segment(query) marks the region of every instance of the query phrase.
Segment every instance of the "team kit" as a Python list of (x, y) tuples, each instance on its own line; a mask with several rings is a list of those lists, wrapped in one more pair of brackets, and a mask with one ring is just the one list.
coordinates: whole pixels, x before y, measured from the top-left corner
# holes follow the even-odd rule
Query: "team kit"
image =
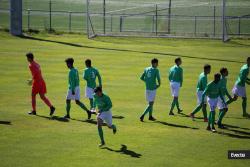
[[(207, 77), (211, 71), (211, 65), (205, 63), (203, 70), (199, 76), (197, 83), (197, 105), (189, 115), (191, 119), (195, 120), (195, 114), (202, 110), (204, 122), (207, 122), (207, 131), (216, 132), (215, 123), (221, 129), (225, 128), (222, 122), (224, 117), (228, 111), (228, 105), (235, 101), (240, 97), (242, 98), (242, 116), (246, 118), (250, 116), (247, 112), (247, 105), (246, 84), (250, 85), (250, 79), (248, 78), (250, 62), (250, 57), (247, 57), (246, 64), (241, 67), (238, 77), (232, 90), (232, 97), (227, 88), (227, 77), (229, 73), (228, 68), (222, 67), (218, 73), (214, 74), (213, 80), (208, 83)], [(67, 58), (65, 61), (66, 65), (69, 70), (68, 77), (68, 87), (66, 99), (66, 113), (64, 117), (66, 119), (70, 119), (71, 101), (72, 99), (87, 114), (87, 118), (91, 119), (92, 114), (96, 114), (97, 122), (97, 127), (100, 140), (99, 146), (101, 147), (105, 145), (103, 130), (104, 122), (111, 130), (115, 135), (117, 131), (117, 126), (113, 124), (112, 117), (112, 102), (110, 98), (102, 89), (102, 79), (98, 69), (94, 68), (90, 59), (85, 60), (86, 67), (83, 72), (83, 78), (86, 82), (85, 97), (89, 99), (90, 108), (86, 107), (84, 103), (80, 101), (80, 91), (79, 82), (80, 82), (78, 70), (74, 66), (74, 58)], [(161, 85), (161, 79), (159, 69), (157, 68), (159, 63), (158, 59), (155, 58), (151, 60), (151, 66), (144, 69), (144, 70), (140, 78), (145, 84), (146, 88), (145, 95), (148, 103), (144, 111), (141, 115), (139, 119), (142, 123), (144, 121), (146, 114), (151, 122), (157, 120), (153, 115), (153, 107), (157, 90)], [(40, 66), (34, 59), (34, 55), (31, 53), (27, 53), (26, 56), (32, 76), (32, 80), (28, 80), (28, 84), (32, 86), (31, 96), (32, 110), (27, 114), (36, 115), (36, 96), (38, 93), (42, 101), (50, 108), (50, 117), (54, 114), (56, 109), (46, 96), (47, 91), (45, 82), (43, 78)], [(181, 58), (177, 57), (174, 62), (176, 64), (170, 68), (168, 77), (170, 85), (171, 92), (173, 99), (169, 111), (169, 115), (173, 117), (175, 106), (177, 109), (177, 113), (181, 115), (183, 111), (180, 106), (179, 99), (179, 93), (183, 84), (183, 70), (181, 66), (182, 62)], [(215, 121), (216, 112), (216, 108), (218, 108), (219, 112), (217, 121)], [(207, 104), (209, 107), (209, 115), (207, 112)], [(96, 82), (98, 79), (98, 85)]]

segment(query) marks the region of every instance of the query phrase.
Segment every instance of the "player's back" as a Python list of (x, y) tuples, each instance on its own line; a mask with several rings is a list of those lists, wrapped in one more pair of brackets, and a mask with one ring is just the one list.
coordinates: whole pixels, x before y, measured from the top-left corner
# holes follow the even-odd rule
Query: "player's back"
[(42, 81), (43, 79), (41, 70), (40, 66), (37, 62), (33, 61), (34, 62), (30, 63), (29, 67), (31, 71), (34, 82), (38, 81)]

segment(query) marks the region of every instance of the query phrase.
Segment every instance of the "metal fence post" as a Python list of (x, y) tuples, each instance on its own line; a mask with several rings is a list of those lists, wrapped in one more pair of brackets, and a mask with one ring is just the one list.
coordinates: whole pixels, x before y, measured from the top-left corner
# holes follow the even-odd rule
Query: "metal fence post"
[(195, 22), (194, 31), (195, 36), (196, 36), (197, 28), (197, 16), (194, 17)]
[(152, 34), (155, 30), (154, 31), (155, 26), (155, 16), (152, 16)]
[(103, 0), (103, 33), (106, 34), (106, 0)]
[(215, 38), (215, 34), (216, 28), (215, 26), (216, 22), (216, 6), (214, 6), (213, 10), (214, 8), (213, 13), (214, 18), (213, 23), (213, 35)]
[(156, 3), (155, 8), (155, 33), (156, 37), (157, 35), (158, 31), (157, 33), (158, 29), (158, 7)]
[(28, 30), (29, 32), (30, 28), (30, 9), (26, 10), (28, 11), (27, 16), (27, 22), (28, 26), (27, 24)]
[(69, 11), (69, 32), (71, 32), (71, 26), (72, 22), (71, 21), (72, 13), (73, 12)]
[(111, 16), (110, 20), (111, 18), (110, 23), (110, 29), (112, 33), (113, 29), (113, 15), (111, 13), (110, 18)]
[(123, 16), (120, 16), (120, 32), (122, 32), (123, 20)]
[(238, 35), (241, 35), (241, 17), (239, 15), (238, 20)]
[(172, 5), (171, 0), (169, 0), (169, 4), (168, 13), (168, 32), (170, 35), (171, 27), (171, 9)]
[(52, 4), (51, 0), (50, 0), (49, 5), (49, 31), (52, 31)]

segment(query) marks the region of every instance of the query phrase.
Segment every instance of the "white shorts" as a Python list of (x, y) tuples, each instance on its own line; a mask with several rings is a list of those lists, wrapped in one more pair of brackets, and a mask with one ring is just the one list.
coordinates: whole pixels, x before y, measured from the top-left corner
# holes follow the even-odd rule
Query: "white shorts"
[[(202, 100), (202, 96), (204, 91), (198, 91), (197, 94), (197, 103), (200, 104), (201, 104)], [(208, 96), (205, 96), (204, 103), (206, 103), (207, 97)]]
[(89, 87), (86, 87), (85, 90), (85, 97), (91, 99), (93, 99), (94, 89)]
[(153, 102), (155, 99), (156, 94), (156, 90), (146, 90), (146, 98), (147, 102)]
[(210, 111), (215, 111), (216, 107), (217, 107), (218, 99), (219, 98), (211, 98), (207, 97), (207, 101), (209, 105), (210, 109)]
[[(227, 108), (227, 105), (223, 103), (222, 99), (219, 97), (218, 100), (217, 106), (219, 110), (226, 108)], [(223, 97), (224, 101), (226, 101), (224, 95)]]
[(106, 112), (102, 112), (97, 115), (97, 118), (99, 118), (104, 121), (105, 121), (105, 122), (110, 128), (112, 125), (112, 112), (110, 111), (104, 111)]
[(180, 84), (179, 82), (170, 82), (171, 92), (173, 97), (178, 97), (179, 96)]
[(236, 95), (240, 97), (246, 97), (246, 87), (242, 87), (238, 85), (234, 85), (233, 90), (232, 88), (232, 92), (235, 96)]
[(75, 89), (75, 95), (73, 95), (71, 90), (69, 89), (67, 93), (66, 99), (69, 100), (80, 100), (80, 89), (78, 85)]

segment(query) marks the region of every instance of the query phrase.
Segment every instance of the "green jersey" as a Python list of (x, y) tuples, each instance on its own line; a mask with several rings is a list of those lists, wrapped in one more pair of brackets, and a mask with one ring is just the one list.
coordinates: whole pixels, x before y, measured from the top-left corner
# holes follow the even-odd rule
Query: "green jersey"
[(238, 80), (237, 78), (236, 84), (239, 86), (244, 87), (247, 80), (249, 80), (247, 77), (249, 73), (249, 66), (246, 64), (242, 66), (240, 70), (240, 74), (238, 76)]
[[(158, 69), (153, 67), (149, 67), (147, 68), (146, 68), (140, 78), (141, 80), (145, 82), (146, 86), (146, 89), (149, 90), (153, 90), (157, 89), (160, 85), (161, 83), (160, 74)], [(157, 87), (156, 80), (158, 81), (158, 85)]]
[(222, 96), (226, 96), (225, 95), (229, 96), (229, 94), (227, 88), (227, 78), (223, 76), (222, 75), (220, 82), (219, 82), (221, 89)]
[(96, 95), (94, 95), (94, 108), (96, 108), (96, 106), (99, 110), (99, 112), (105, 112), (109, 111), (112, 107), (112, 103), (110, 97), (103, 93), (104, 94), (100, 97)]
[(73, 67), (73, 68), (70, 69), (68, 78), (69, 88), (71, 91), (74, 91), (77, 86), (79, 86), (79, 78), (78, 71), (77, 69)]
[(213, 99), (218, 98), (220, 96), (221, 99), (224, 99), (222, 95), (221, 87), (220, 83), (217, 83), (217, 84), (213, 81), (209, 83), (205, 89), (202, 96), (202, 101), (204, 101), (206, 94), (209, 98)]
[(203, 71), (199, 76), (198, 82), (197, 85), (197, 91), (204, 91), (207, 85), (207, 76)]
[(176, 66), (171, 67), (169, 71), (169, 81), (172, 82), (176, 82), (180, 83), (181, 87), (182, 86), (183, 80), (183, 70), (180, 66), (174, 65)]
[(103, 86), (102, 85), (101, 77), (97, 69), (92, 67), (88, 67), (90, 68), (86, 68), (83, 73), (83, 80), (84, 78), (87, 82), (87, 87), (93, 88), (93, 90), (96, 86), (96, 77), (98, 77), (99, 85), (99, 86)]

